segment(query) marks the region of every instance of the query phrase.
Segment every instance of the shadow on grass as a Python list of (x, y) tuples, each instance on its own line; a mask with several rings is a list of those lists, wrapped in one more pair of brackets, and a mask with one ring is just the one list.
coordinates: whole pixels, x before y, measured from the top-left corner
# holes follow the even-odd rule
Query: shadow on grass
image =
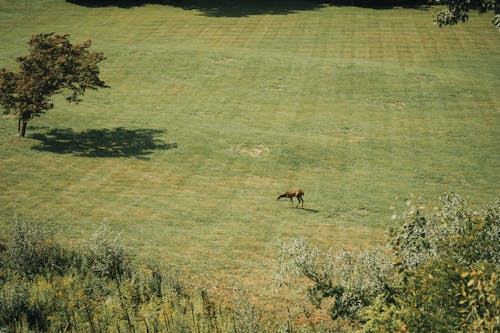
[(112, 6), (122, 8), (130, 8), (142, 6), (150, 4), (163, 5), (181, 8), (187, 10), (197, 10), (210, 17), (242, 17), (265, 14), (285, 15), (307, 10), (314, 10), (329, 6), (354, 6), (366, 8), (381, 9), (389, 9), (394, 7), (417, 8), (425, 7), (425, 1), (421, 0), (316, 0), (298, 0), (294, 1), (280, 0), (66, 0), (67, 2), (82, 6), (93, 8)]
[(305, 208), (299, 208), (300, 210), (312, 213), (319, 213), (320, 211), (315, 209)]
[(80, 132), (76, 132), (71, 129), (53, 129), (45, 133), (37, 133), (29, 135), (33, 139), (41, 141), (30, 149), (40, 151), (46, 151), (61, 154), (71, 154), (84, 157), (97, 157), (128, 158), (132, 157), (146, 159), (146, 156), (151, 154), (157, 150), (166, 150), (177, 148), (177, 143), (166, 143), (155, 137), (164, 133), (166, 131), (151, 129), (137, 129), (131, 130), (119, 127), (112, 129), (93, 129)]
[(319, 9), (327, 5), (319, 1), (300, 0), (296, 1), (276, 0), (65, 0), (68, 2), (87, 7), (101, 7), (114, 6), (122, 8), (131, 8), (149, 4), (164, 5), (181, 8), (187, 10), (197, 10), (210, 17), (244, 17), (253, 15), (268, 14), (286, 15), (294, 13), (298, 11)]

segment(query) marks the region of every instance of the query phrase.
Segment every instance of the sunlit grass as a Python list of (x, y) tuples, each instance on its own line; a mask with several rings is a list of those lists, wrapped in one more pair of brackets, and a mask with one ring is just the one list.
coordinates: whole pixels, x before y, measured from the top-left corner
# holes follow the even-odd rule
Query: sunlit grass
[[(262, 303), (272, 296), (273, 264), (281, 241), (301, 236), (320, 246), (355, 248), (384, 244), (384, 228), (391, 223), (392, 209), (413, 193), (430, 206), (447, 190), (470, 196), (473, 201), (488, 200), (499, 195), (498, 154), (500, 95), (500, 34), (489, 25), (489, 18), (472, 15), (469, 23), (441, 30), (432, 25), (433, 9), (399, 9), (383, 10), (327, 6), (301, 6), (282, 15), (268, 13), (226, 16), (207, 11), (152, 4), (130, 8), (81, 6), (63, 1), (0, 1), (0, 67), (15, 68), (15, 57), (26, 54), (29, 36), (41, 32), (69, 33), (75, 43), (91, 39), (95, 50), (104, 52), (108, 59), (101, 65), (102, 77), (112, 88), (87, 94), (80, 105), (70, 105), (57, 97), (55, 109), (29, 124), (26, 140), (15, 138), (16, 120), (0, 118), (0, 213), (2, 229), (16, 215), (38, 216), (67, 238), (79, 239), (106, 219), (136, 256), (174, 265), (202, 281), (222, 285), (242, 284)], [(299, 186), (305, 191), (305, 210), (289, 209), (286, 201), (275, 202), (276, 192)]]

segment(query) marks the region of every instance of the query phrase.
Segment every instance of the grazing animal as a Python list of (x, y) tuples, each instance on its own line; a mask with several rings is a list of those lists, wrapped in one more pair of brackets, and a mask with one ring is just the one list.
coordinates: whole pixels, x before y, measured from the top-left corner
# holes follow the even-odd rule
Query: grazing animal
[(298, 203), (296, 207), (294, 208), (298, 208), (299, 204), (300, 206), (301, 204), (303, 209), (304, 199), (302, 198), (304, 194), (304, 191), (300, 189), (295, 189), (285, 192), (284, 194), (278, 193), (277, 200), (279, 200), (282, 198), (288, 198), (290, 199), (290, 203), (293, 207), (293, 199), (295, 196), (298, 200)]

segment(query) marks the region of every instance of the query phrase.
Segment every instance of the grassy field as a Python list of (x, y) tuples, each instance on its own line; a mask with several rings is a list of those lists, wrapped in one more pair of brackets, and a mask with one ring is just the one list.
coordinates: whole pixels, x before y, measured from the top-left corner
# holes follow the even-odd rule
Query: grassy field
[[(74, 105), (56, 97), (54, 109), (29, 124), (26, 140), (16, 138), (16, 119), (0, 117), (0, 231), (17, 216), (37, 217), (67, 239), (83, 239), (105, 220), (120, 234), (129, 250), (140, 258), (176, 265), (198, 283), (223, 288), (238, 285), (249, 291), (255, 301), (265, 303), (282, 295), (273, 293), (272, 275), (280, 242), (302, 236), (317, 245), (338, 248), (362, 248), (384, 244), (384, 229), (391, 224), (392, 207), (398, 207), (413, 192), (426, 207), (433, 207), (441, 194), (450, 190), (469, 196), (472, 202), (490, 201), (499, 196), (500, 82), (500, 34), (489, 25), (490, 16), (471, 15), (469, 23), (440, 30), (431, 23), (436, 8), (403, 8), (377, 9), (323, 5), (306, 1), (209, 5), (205, 2), (187, 1), (182, 5), (148, 4), (98, 6), (96, 1), (17, 1), (0, 0), (0, 67), (16, 69), (15, 57), (27, 54), (27, 42), (32, 34), (51, 31), (70, 34), (74, 43), (92, 39), (94, 50), (104, 52), (108, 59), (101, 64), (102, 77), (112, 88), (86, 94), (82, 104)], [(275, 202), (276, 192), (299, 186), (305, 191), (305, 210), (289, 209), (286, 201)]]

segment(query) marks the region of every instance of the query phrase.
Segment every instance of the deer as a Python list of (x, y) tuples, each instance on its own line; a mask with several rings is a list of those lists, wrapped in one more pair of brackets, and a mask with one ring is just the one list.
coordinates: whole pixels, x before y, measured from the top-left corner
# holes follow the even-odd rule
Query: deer
[(302, 198), (304, 194), (304, 191), (300, 189), (293, 189), (295, 190), (290, 190), (284, 193), (285, 194), (278, 193), (277, 199), (275, 200), (279, 200), (282, 198), (289, 198), (291, 206), (293, 207), (293, 199), (295, 196), (298, 200), (298, 203), (296, 207), (294, 208), (298, 208), (299, 205), (302, 205), (302, 209), (303, 207), (304, 199)]

